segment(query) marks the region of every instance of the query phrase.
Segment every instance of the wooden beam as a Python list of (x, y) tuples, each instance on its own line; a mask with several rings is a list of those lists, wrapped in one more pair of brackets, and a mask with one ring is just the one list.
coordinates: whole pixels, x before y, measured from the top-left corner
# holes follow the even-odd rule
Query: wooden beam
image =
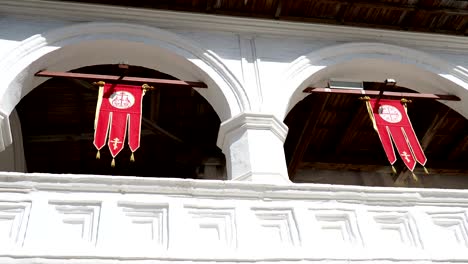
[[(345, 143), (349, 143), (350, 139), (348, 135), (350, 135), (352, 131), (356, 131), (359, 127), (358, 122), (362, 120), (368, 116), (368, 113), (364, 102), (357, 100), (355, 101), (359, 101), (361, 105), (351, 118), (348, 118), (345, 125), (344, 125), (339, 137), (338, 136), (336, 142), (335, 147), (335, 156), (340, 156), (343, 151), (343, 150), (349, 145)], [(371, 122), (370, 120), (369, 118), (369, 122)]]
[(467, 15), (468, 11), (463, 9), (457, 8), (443, 7), (427, 7), (420, 4), (407, 4), (384, 2), (369, 1), (357, 0), (350, 1), (330, 0), (326, 0), (323, 2), (327, 3), (346, 4), (350, 4), (361, 7), (372, 8), (378, 8), (390, 10), (409, 11), (418, 11), (418, 10), (427, 12), (431, 14), (442, 13), (450, 15)]
[(320, 121), (320, 117), (324, 111), (326, 106), (328, 103), (330, 96), (331, 95), (327, 95), (321, 106), (319, 111), (311, 111), (303, 126), (303, 128), (296, 145), (292, 153), (291, 159), (288, 165), (288, 172), (291, 179), (293, 179), (296, 172), (300, 164), (311, 141), (315, 131)]
[[(454, 95), (429, 94), (413, 93), (393, 92), (385, 91), (382, 96), (393, 97), (419, 99), (447, 100), (448, 101), (460, 101), (461, 99)], [(371, 96), (379, 96), (379, 91), (368, 90), (350, 89), (342, 89), (320, 88), (309, 87), (305, 89), (304, 88), (303, 92), (310, 93), (321, 93), (340, 94), (344, 94), (360, 96), (368, 95)]]
[(153, 131), (153, 132), (164, 135), (170, 138), (179, 143), (184, 143), (184, 141), (167, 131), (162, 128), (155, 123), (148, 119), (144, 117), (142, 117), (142, 124)]
[(468, 134), (463, 135), (462, 133), (456, 140), (455, 140), (453, 149), (450, 152), (447, 156), (449, 160), (451, 160), (455, 157), (456, 157), (458, 153), (464, 149), (468, 143)]
[[(426, 150), (434, 136), (436, 135), (438, 129), (439, 130), (442, 126), (444, 121), (450, 112), (452, 110), (448, 107), (441, 107), (442, 109), (446, 109), (442, 112), (438, 112), (434, 118), (433, 122), (431, 124), (426, 131), (420, 142), (421, 142), (421, 146), (424, 152)], [(403, 184), (406, 179), (411, 176), (411, 173), (405, 166), (400, 173), (397, 176), (395, 180), (395, 185), (399, 185)]]
[(126, 83), (135, 83), (142, 84), (144, 83), (158, 85), (158, 84), (165, 85), (171, 85), (191, 87), (202, 88), (207, 88), (206, 84), (202, 82), (197, 82), (177, 80), (162, 79), (148, 78), (137, 77), (117, 76), (108, 75), (90, 74), (79, 73), (65, 72), (61, 72), (45, 71), (36, 72), (35, 76), (42, 77), (54, 77), (67, 78), (84, 79), (96, 81), (103, 81), (113, 83), (113, 82)]

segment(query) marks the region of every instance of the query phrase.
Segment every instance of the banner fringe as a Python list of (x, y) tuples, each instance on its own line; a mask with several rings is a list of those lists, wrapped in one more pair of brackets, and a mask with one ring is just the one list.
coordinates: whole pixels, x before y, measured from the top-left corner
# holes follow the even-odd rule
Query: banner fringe
[(113, 158), (111, 163), (111, 167), (113, 167), (114, 169), (115, 165), (115, 158)]
[(96, 159), (99, 160), (100, 158), (100, 151), (98, 150), (96, 155)]

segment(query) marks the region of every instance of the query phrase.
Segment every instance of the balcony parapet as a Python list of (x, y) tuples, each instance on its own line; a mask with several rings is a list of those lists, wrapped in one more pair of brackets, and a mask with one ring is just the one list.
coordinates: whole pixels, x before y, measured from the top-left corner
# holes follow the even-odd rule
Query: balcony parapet
[(248, 182), (121, 177), (86, 175), (25, 174), (1, 172), (0, 180), (0, 263), (113, 263), (117, 260), (121, 263), (189, 262), (291, 262), (295, 261), (360, 262), (449, 262), (468, 263), (468, 190), (417, 189), (306, 184), (272, 185)]

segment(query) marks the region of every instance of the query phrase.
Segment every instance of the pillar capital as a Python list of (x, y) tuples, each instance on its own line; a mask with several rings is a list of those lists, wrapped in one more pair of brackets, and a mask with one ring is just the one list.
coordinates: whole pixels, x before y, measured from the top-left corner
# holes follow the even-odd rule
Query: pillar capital
[(244, 132), (248, 130), (267, 130), (272, 132), (280, 140), (284, 143), (288, 132), (288, 127), (281, 121), (275, 116), (270, 114), (256, 113), (252, 113), (244, 112), (225, 121), (221, 125), (219, 130), (217, 143), (218, 147), (223, 148), (225, 142), (229, 140), (233, 133), (239, 133)]
[(287, 135), (288, 129), (286, 125), (273, 115), (260, 113), (242, 113), (222, 123), (219, 131), (217, 144), (222, 150), (226, 157), (227, 176), (229, 180), (238, 180), (267, 183), (282, 184), (290, 183), (288, 175), (284, 153), (283, 145)]

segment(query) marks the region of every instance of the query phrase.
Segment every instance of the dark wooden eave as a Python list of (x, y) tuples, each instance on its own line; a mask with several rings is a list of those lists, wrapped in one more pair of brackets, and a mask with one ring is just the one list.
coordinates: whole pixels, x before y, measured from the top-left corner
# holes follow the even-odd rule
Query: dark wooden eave
[(57, 1), (91, 3), (154, 9), (180, 11), (255, 18), (263, 18), (275, 20), (294, 21), (309, 23), (314, 23), (340, 25), (359, 27), (388, 29), (409, 31), (441, 33), (455, 35), (468, 35), (468, 1), (460, 0), (293, 0), (161, 0), (141, 0), (137, 1), (127, 0), (112, 1), (102, 0), (54, 0)]

